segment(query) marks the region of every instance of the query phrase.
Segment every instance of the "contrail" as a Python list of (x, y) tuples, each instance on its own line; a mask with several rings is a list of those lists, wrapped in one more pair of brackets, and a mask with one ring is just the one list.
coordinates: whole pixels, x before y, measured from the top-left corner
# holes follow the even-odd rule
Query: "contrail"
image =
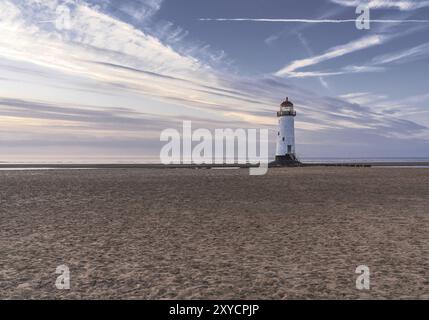
[[(334, 24), (345, 23), (355, 23), (358, 19), (346, 19), (340, 20), (322, 19), (324, 20), (318, 19), (267, 19), (263, 18), (259, 19), (249, 18), (200, 18), (199, 21), (214, 21), (219, 22), (223, 21), (238, 22), (261, 22), (284, 23), (330, 23)], [(368, 21), (371, 23), (429, 23), (429, 20), (388, 20), (370, 19), (366, 21)]]

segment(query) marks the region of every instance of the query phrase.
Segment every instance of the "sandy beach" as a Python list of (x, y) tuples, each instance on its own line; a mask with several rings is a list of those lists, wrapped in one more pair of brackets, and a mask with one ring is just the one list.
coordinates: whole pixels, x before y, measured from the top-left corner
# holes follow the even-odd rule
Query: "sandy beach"
[[(312, 299), (367, 299), (429, 299), (429, 169), (359, 168), (315, 168), (271, 169), (266, 176), (249, 176), (247, 170), (134, 169), (96, 170), (0, 171), (0, 298), (5, 299)], [(357, 291), (355, 268), (366, 264), (371, 270), (371, 290)], [(55, 268), (66, 264), (70, 269), (71, 290), (57, 290)]]

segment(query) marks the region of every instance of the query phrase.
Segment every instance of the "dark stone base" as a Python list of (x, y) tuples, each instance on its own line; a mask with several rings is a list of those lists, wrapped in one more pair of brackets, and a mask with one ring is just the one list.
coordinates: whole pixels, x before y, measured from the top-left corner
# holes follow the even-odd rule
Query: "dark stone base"
[(276, 156), (275, 161), (272, 162), (268, 165), (271, 167), (295, 167), (300, 166), (302, 165), (300, 161), (298, 160), (294, 154), (288, 154), (284, 156)]

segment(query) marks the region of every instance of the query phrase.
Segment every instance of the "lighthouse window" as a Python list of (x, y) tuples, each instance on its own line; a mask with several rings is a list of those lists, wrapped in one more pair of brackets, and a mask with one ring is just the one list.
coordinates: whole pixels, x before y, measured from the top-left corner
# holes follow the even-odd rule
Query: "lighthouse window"
[(278, 136), (280, 136), (280, 132), (278, 132)]
[(285, 141), (285, 137), (284, 138), (283, 136), (282, 141)]

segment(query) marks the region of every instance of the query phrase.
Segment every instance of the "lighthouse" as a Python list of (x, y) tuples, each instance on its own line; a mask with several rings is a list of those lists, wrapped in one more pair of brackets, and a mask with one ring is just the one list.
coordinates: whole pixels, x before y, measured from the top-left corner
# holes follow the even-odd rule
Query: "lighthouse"
[(295, 165), (300, 164), (295, 154), (295, 132), (294, 120), (296, 116), (296, 112), (294, 109), (294, 105), (287, 96), (286, 100), (281, 103), (280, 109), (277, 113), (278, 123), (277, 142), (276, 153), (276, 158), (275, 163), (278, 165)]

